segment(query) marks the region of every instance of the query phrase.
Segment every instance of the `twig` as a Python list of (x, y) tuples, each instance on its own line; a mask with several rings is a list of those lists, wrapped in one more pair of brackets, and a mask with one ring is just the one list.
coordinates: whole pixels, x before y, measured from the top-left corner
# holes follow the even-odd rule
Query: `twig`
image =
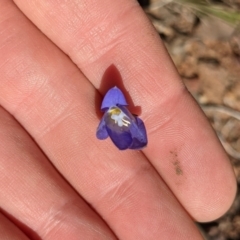
[(208, 105), (210, 106), (201, 105), (201, 107), (203, 110), (204, 111), (216, 111), (222, 113), (223, 113), (240, 121), (240, 112), (224, 106), (220, 106)]
[(240, 153), (234, 149), (233, 148), (222, 136), (221, 134), (217, 132), (217, 135), (223, 146), (227, 153), (232, 157), (237, 160), (240, 160)]
[[(214, 111), (222, 113), (234, 118), (240, 121), (240, 112), (224, 106), (216, 106), (212, 105), (208, 106), (201, 105), (201, 107), (205, 112), (210, 111)], [(240, 160), (240, 153), (233, 148), (224, 138), (218, 131), (217, 134), (217, 135), (227, 153), (232, 157), (237, 160)]]

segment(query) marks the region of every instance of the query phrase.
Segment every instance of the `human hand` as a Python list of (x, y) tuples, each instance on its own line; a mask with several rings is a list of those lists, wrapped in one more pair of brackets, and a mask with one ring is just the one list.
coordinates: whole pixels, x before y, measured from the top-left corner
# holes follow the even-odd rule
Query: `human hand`
[[(0, 154), (0, 202), (3, 215), (0, 216), (0, 239), (98, 239), (150, 240), (163, 239), (203, 239), (193, 221), (210, 221), (219, 217), (228, 209), (232, 202), (236, 191), (236, 184), (233, 172), (227, 157), (215, 135), (201, 111), (184, 87), (157, 34), (136, 2), (132, 0), (104, 0), (100, 1), (82, 0), (61, 1), (53, 0), (12, 1), (1, 0), (0, 17), (0, 53), (1, 57), (0, 70), (1, 75), (0, 98), (1, 107), (0, 114)], [(119, 151), (109, 140), (100, 141), (94, 136), (99, 120), (96, 110), (101, 104), (101, 96), (116, 82), (121, 85), (120, 81), (134, 104), (141, 107), (141, 118), (145, 123), (148, 134), (149, 144), (143, 151)]]

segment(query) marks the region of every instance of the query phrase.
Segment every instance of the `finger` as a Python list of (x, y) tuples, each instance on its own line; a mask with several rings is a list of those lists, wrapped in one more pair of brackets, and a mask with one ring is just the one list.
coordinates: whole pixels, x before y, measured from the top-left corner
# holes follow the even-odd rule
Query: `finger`
[(17, 227), (8, 219), (2, 214), (0, 212), (0, 239), (3, 240), (29, 240), (29, 238)]
[[(74, 64), (23, 17), (15, 7), (11, 6), (0, 15), (0, 29), (5, 29), (1, 33), (0, 44), (5, 47), (0, 49), (0, 53), (3, 57), (0, 70), (1, 76), (0, 101), (21, 123), (29, 132), (60, 172), (102, 216), (120, 239), (159, 239), (159, 234), (166, 239), (202, 239), (193, 222), (180, 205), (149, 163), (140, 152), (119, 152), (111, 145), (102, 147), (95, 138), (95, 128), (98, 122), (95, 111), (94, 100), (96, 93), (92, 86), (78, 70)], [(8, 21), (8, 26), (4, 23)]]
[(1, 157), (0, 166), (0, 202), (1, 208), (16, 219), (22, 225), (26, 226), (29, 236), (44, 239), (79, 239), (79, 235), (84, 239), (116, 239), (107, 227), (102, 221), (88, 206), (66, 183), (58, 174), (37, 147), (31, 139), (9, 114), (8, 114), (0, 107), (0, 143), (0, 153)]
[(103, 92), (107, 90), (100, 87), (101, 79), (110, 65), (114, 64), (120, 71), (126, 88), (132, 97), (135, 104), (142, 107), (142, 117), (146, 122), (149, 138), (149, 146), (144, 150), (144, 154), (148, 157), (171, 189), (191, 215), (198, 221), (209, 221), (221, 216), (229, 207), (232, 202), (236, 192), (236, 181), (229, 161), (219, 142), (202, 113), (193, 100), (185, 90), (163, 46), (154, 30), (136, 2), (127, 0), (115, 1), (106, 0), (100, 1), (83, 1), (74, 0), (59, 4), (59, 1), (41, 1), (35, 0), (30, 2), (19, 0), (14, 1), (34, 23), (62, 49), (66, 52), (93, 84)]

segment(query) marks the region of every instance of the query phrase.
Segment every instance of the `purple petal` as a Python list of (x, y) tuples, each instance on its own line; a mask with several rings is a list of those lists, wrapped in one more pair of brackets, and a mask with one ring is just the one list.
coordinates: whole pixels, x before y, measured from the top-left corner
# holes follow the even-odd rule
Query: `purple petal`
[(108, 137), (108, 133), (106, 129), (106, 123), (105, 125), (104, 115), (101, 120), (97, 129), (96, 135), (98, 139), (103, 140), (107, 138)]
[(133, 149), (140, 149), (146, 146), (148, 142), (147, 137), (145, 126), (143, 122), (140, 118), (136, 117), (135, 116), (136, 121), (136, 125), (134, 124), (130, 127), (130, 131), (132, 135), (133, 141), (130, 147), (128, 148)]
[[(143, 122), (139, 117), (134, 117), (125, 106), (118, 106), (129, 118), (131, 120), (131, 124), (129, 126), (128, 132), (130, 131), (131, 136), (133, 140), (132, 143), (129, 147), (131, 149), (140, 149), (146, 146), (148, 142), (147, 137), (147, 135), (144, 123)], [(125, 130), (126, 132), (126, 129)]]
[(129, 148), (129, 147), (132, 143), (133, 140), (131, 135), (130, 132), (126, 131), (121, 132), (117, 131), (115, 131), (107, 126), (106, 126), (108, 133), (110, 137), (113, 142), (120, 150), (124, 150)]
[(104, 110), (113, 106), (121, 105), (125, 106), (128, 105), (124, 96), (120, 89), (115, 86), (116, 87), (111, 88), (106, 94), (104, 98), (101, 106), (101, 110)]

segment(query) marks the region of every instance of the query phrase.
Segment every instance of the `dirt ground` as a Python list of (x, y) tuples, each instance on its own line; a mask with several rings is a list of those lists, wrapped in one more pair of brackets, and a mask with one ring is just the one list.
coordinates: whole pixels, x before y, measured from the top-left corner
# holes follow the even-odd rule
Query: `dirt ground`
[[(143, 0), (139, 1), (144, 7), (146, 13), (149, 17), (162, 38), (180, 74), (188, 89), (203, 109), (216, 132), (219, 138), (230, 157), (236, 176), (239, 185), (240, 183), (240, 79), (240, 26), (231, 26), (223, 21), (213, 17), (200, 17), (193, 10), (181, 5), (177, 3), (162, 4), (168, 2), (165, 0)], [(217, 220), (209, 223), (199, 225), (207, 240), (235, 240), (240, 239), (240, 196), (239, 193), (232, 207), (224, 216)], [(226, 6), (240, 10), (240, 0), (222, 0), (217, 3)]]

